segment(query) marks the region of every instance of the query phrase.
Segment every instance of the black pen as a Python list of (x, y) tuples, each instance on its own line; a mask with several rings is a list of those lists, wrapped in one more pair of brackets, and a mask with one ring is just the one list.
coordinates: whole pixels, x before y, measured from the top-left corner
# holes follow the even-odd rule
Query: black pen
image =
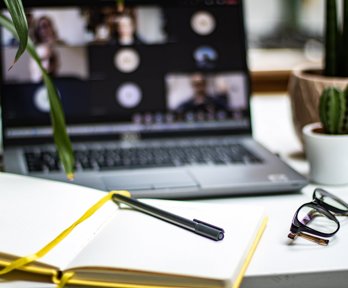
[(200, 235), (211, 239), (217, 241), (224, 239), (224, 231), (223, 229), (201, 221), (196, 219), (192, 220), (187, 219), (182, 217), (168, 212), (149, 205), (129, 197), (124, 196), (116, 193), (112, 196), (112, 200), (117, 203), (122, 203), (127, 205), (134, 209), (144, 213), (160, 219), (188, 230)]

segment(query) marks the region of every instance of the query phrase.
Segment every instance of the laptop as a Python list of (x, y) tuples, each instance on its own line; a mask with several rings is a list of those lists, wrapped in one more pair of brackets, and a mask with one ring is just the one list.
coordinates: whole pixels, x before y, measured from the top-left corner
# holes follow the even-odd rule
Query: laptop
[[(73, 142), (76, 159), (76, 177), (73, 183), (104, 190), (128, 189), (137, 197), (171, 198), (175, 199), (297, 191), (308, 181), (252, 139), (250, 113), (250, 81), (247, 63), (242, 1), (238, 0), (125, 1), (125, 5), (116, 5), (115, 1), (71, 0), (29, 1), (24, 1), (29, 24), (29, 32), (37, 48), (38, 53), (57, 86), (66, 115), (69, 133)], [(5, 171), (56, 180), (66, 181), (53, 144), (47, 96), (39, 71), (27, 54), (9, 71), (18, 43), (7, 31), (2, 30), (1, 95)]]

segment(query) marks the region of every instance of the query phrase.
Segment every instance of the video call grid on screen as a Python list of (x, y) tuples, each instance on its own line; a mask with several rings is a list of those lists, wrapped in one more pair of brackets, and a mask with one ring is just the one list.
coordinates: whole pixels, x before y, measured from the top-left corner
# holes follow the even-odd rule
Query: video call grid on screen
[[(244, 39), (238, 5), (238, 1), (225, 1), (225, 5), (218, 5), (213, 0), (201, 5), (188, 5), (186, 1), (174, 1), (182, 4), (160, 6), (152, 4), (126, 5), (121, 13), (116, 6), (38, 7), (27, 9), (29, 32), (44, 66), (52, 76), (58, 88), (72, 134), (97, 133), (133, 131), (139, 132), (211, 129), (222, 127), (243, 128), (248, 127), (248, 81), (246, 71)], [(49, 123), (49, 105), (39, 69), (26, 53), (10, 71), (18, 43), (7, 31), (2, 30), (2, 68), (3, 78), (2, 97), (7, 128), (7, 135), (11, 137), (24, 137), (31, 133), (40, 136), (51, 133), (45, 128)], [(79, 128), (79, 124), (98, 123), (87, 132), (86, 127)], [(34, 125), (39, 128), (28, 131), (25, 127)]]

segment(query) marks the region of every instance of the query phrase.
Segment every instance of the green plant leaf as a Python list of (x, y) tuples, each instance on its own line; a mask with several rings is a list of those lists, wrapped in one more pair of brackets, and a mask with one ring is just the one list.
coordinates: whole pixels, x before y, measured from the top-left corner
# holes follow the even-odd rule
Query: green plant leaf
[(348, 77), (348, 52), (347, 54), (348, 48), (348, 0), (344, 0), (343, 3), (343, 16), (342, 35), (342, 75), (340, 76), (347, 77)]
[(13, 64), (16, 62), (25, 51), (27, 46), (28, 40), (28, 25), (22, 2), (21, 0), (4, 0), (5, 3), (11, 16), (13, 24), (17, 33), (19, 41), (19, 46)]
[(338, 72), (338, 61), (337, 63), (339, 48), (339, 37), (337, 19), (337, 9), (336, 0), (326, 0), (326, 5), (325, 38), (325, 48), (324, 71), (324, 76), (337, 76)]
[[(46, 71), (42, 65), (40, 58), (37, 53), (34, 45), (30, 39), (29, 39), (26, 46), (26, 49), (30, 55), (38, 65), (41, 71), (43, 76), (43, 80), (47, 89), (50, 106), (50, 113), (53, 130), (54, 139), (61, 162), (67, 175), (68, 179), (73, 179), (74, 165), (74, 159), (72, 147), (69, 137), (66, 130), (66, 124), (64, 114), (57, 90), (51, 78)], [(0, 25), (4, 26), (8, 30), (13, 34), (13, 36), (19, 39), (19, 36), (14, 25), (11, 20), (4, 16), (0, 14)]]

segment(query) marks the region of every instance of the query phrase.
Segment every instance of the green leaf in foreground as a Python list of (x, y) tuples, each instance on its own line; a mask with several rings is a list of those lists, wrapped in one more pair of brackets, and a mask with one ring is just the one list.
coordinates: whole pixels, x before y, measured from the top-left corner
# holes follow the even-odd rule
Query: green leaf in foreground
[(23, 6), (21, 0), (4, 0), (12, 19), (14, 27), (17, 32), (17, 36), (19, 40), (19, 47), (16, 54), (14, 61), (14, 63), (16, 62), (25, 51), (27, 46), (28, 40), (28, 26), (26, 17)]
[[(54, 139), (61, 162), (63, 166), (68, 179), (73, 179), (74, 175), (74, 159), (72, 147), (69, 137), (66, 130), (66, 124), (64, 114), (57, 90), (51, 78), (47, 72), (44, 68), (32, 42), (29, 39), (26, 46), (26, 49), (30, 55), (38, 65), (42, 73), (44, 83), (47, 89), (50, 106), (50, 113), (53, 130)], [(11, 20), (4, 16), (0, 14), (0, 25), (4, 26), (8, 30), (12, 33), (14, 37), (19, 38), (15, 27)]]

